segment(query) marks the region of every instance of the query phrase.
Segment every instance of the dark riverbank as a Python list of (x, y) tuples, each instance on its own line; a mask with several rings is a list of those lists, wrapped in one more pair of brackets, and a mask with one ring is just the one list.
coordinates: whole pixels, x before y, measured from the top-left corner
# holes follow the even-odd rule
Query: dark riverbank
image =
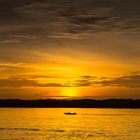
[(18, 108), (27, 107), (25, 108), (32, 107), (37, 107), (44, 108), (42, 107), (54, 108), (52, 107), (57, 108), (88, 108), (140, 108), (140, 99), (134, 99), (136, 100), (130, 99), (115, 99), (97, 100), (90, 99), (72, 100), (66, 100), (54, 99), (50, 99), (32, 100), (26, 100), (12, 99), (9, 99), (5, 100), (0, 100), (0, 107), (20, 107)]

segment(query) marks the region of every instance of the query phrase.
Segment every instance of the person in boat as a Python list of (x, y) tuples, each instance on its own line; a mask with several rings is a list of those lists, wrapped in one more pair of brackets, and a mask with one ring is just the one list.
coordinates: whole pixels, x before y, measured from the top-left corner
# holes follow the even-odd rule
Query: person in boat
[(73, 112), (66, 112), (63, 114), (70, 115), (76, 115), (76, 113), (75, 112), (71, 113)]

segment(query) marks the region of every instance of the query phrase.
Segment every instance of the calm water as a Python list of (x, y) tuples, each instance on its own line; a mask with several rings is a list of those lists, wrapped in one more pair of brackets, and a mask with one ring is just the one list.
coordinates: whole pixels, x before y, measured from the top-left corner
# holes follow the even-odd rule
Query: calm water
[[(4, 109), (6, 108), (0, 108), (0, 140), (69, 140), (125, 140), (140, 140), (140, 109), (72, 109), (68, 109), (64, 108), (58, 109), (52, 108), (54, 109), (42, 109), (38, 108), (32, 109), (31, 108), (27, 109), (10, 108)], [(77, 112), (77, 115), (70, 116), (68, 115), (64, 115), (64, 112)]]

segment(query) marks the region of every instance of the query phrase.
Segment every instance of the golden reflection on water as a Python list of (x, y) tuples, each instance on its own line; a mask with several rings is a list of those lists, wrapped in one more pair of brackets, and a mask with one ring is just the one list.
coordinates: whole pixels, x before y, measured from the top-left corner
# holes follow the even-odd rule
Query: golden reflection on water
[[(90, 139), (99, 140), (140, 140), (140, 131), (139, 133), (140, 127), (139, 123), (140, 121), (140, 110), (136, 109), (132, 110), (133, 109), (85, 109), (79, 108), (81, 109), (73, 108), (27, 108), (29, 109), (7, 108), (8, 109), (0, 108), (0, 140), (57, 140), (69, 140), (67, 139), (76, 140), (92, 140)], [(76, 112), (78, 115), (64, 115), (64, 112)]]

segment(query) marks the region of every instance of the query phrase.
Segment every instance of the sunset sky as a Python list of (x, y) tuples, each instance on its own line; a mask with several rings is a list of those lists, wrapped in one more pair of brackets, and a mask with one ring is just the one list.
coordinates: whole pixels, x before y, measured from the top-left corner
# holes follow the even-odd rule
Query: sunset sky
[(92, 98), (96, 99), (113, 98), (140, 98), (140, 0), (0, 0), (0, 99), (10, 98), (11, 99), (16, 98), (20, 99), (59, 98)]

